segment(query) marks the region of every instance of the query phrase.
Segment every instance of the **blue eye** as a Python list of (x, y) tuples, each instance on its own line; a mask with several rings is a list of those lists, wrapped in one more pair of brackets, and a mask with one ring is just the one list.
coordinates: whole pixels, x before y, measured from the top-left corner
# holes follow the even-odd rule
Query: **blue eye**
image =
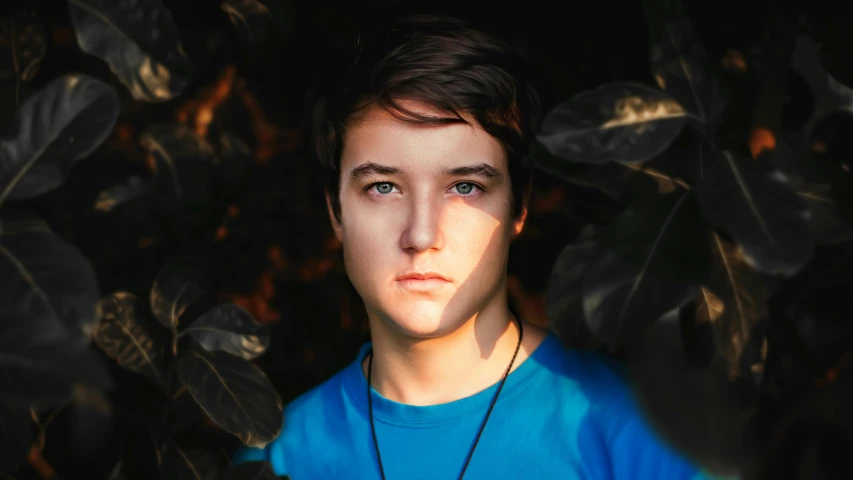
[(476, 184), (463, 182), (455, 185), (454, 187), (459, 194), (464, 195), (469, 195), (473, 192), (475, 188), (480, 188), (475, 185)]
[(382, 194), (386, 194), (391, 192), (393, 188), (392, 184), (388, 183), (379, 183), (375, 184), (377, 188), (377, 191)]

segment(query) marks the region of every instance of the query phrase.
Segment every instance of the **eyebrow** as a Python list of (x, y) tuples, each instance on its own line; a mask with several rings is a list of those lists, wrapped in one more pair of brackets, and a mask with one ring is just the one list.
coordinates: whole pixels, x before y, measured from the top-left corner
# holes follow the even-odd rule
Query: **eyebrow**
[[(490, 179), (499, 179), (502, 175), (496, 168), (486, 163), (478, 163), (480, 164), (467, 165), (450, 168), (446, 168), (441, 172), (446, 176), (477, 176)], [(404, 172), (400, 168), (368, 162), (352, 169), (349, 173), (349, 177), (350, 181), (357, 181), (363, 178), (375, 175), (390, 175), (401, 174)]]

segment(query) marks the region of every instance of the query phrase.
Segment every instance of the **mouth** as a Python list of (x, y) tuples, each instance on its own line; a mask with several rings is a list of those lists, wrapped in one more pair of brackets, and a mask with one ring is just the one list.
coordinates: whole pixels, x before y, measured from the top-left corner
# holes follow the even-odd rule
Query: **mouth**
[(396, 278), (396, 284), (406, 290), (420, 292), (424, 292), (434, 290), (450, 284), (450, 280), (440, 274), (433, 272), (413, 273), (415, 272), (402, 275)]
[(435, 272), (411, 272), (397, 277), (396, 281), (411, 280), (439, 280), (447, 282), (449, 280), (445, 277)]

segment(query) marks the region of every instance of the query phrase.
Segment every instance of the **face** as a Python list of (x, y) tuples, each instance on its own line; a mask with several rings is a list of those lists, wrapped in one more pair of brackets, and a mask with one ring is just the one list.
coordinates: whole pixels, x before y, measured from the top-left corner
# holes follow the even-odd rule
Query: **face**
[[(408, 125), (378, 108), (371, 108), (349, 126), (341, 159), (340, 200), (342, 222), (338, 223), (326, 198), (332, 225), (343, 246), (345, 266), (350, 279), (365, 303), (372, 326), (410, 337), (431, 338), (447, 335), (483, 313), (506, 308), (506, 262), (511, 239), (521, 231), (527, 209), (516, 219), (511, 218), (511, 188), (506, 157), (501, 144), (480, 127), (461, 123), (446, 125)], [(436, 111), (420, 103), (403, 102), (406, 107), (426, 114), (439, 115)], [(417, 279), (417, 274), (441, 278)]]

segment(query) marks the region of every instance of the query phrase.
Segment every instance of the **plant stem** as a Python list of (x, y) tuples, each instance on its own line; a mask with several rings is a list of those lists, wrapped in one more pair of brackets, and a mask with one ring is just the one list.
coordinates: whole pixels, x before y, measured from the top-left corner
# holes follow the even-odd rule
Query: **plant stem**
[(34, 446), (32, 446), (27, 461), (43, 480), (60, 480), (53, 468), (42, 455), (40, 450)]

